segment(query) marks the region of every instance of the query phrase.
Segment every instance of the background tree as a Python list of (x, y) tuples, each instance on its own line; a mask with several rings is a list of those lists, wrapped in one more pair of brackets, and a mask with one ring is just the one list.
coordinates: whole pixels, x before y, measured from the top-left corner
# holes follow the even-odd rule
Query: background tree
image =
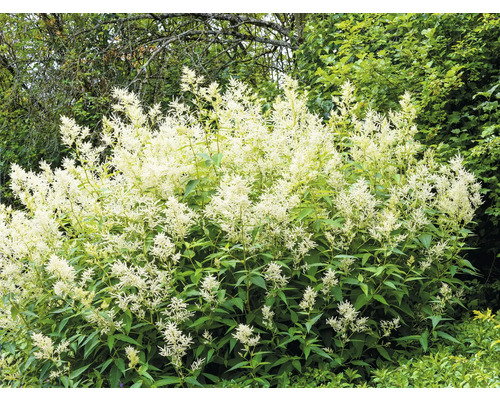
[(223, 85), (232, 77), (243, 80), (270, 98), (275, 95), (278, 78), (293, 67), (292, 51), (296, 49), (304, 24), (304, 17), (296, 18), (291, 14), (206, 14), (4, 14), (0, 16), (0, 89), (0, 130), (2, 196), (4, 201), (12, 202), (8, 183), (9, 165), (13, 162), (36, 169), (41, 158), (57, 165), (65, 154), (59, 142), (60, 115), (72, 116), (76, 121), (97, 131), (103, 114), (110, 106), (110, 92), (113, 87), (123, 87), (135, 93), (148, 104), (158, 103), (167, 104), (178, 91), (182, 66), (188, 66), (211, 81), (217, 81)]

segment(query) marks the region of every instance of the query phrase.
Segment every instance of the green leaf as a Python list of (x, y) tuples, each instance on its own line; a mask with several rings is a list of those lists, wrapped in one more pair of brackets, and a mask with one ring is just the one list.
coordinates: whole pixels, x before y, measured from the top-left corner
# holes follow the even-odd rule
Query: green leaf
[(132, 316), (129, 310), (127, 310), (123, 315), (124, 328), (126, 333), (128, 334), (130, 331), (132, 323)]
[(394, 282), (390, 281), (385, 281), (384, 284), (389, 287), (395, 290), (398, 290)]
[(378, 345), (377, 350), (381, 356), (390, 361), (392, 361), (392, 360), (389, 354), (385, 348)]
[(254, 275), (250, 277), (250, 281), (257, 286), (258, 286), (264, 289), (267, 289), (265, 280), (260, 276)]
[(341, 290), (340, 286), (335, 286), (332, 290), (334, 296), (336, 301), (341, 302), (343, 299), (342, 292), (342, 288)]
[(115, 365), (112, 366), (110, 373), (110, 387), (113, 388), (118, 388), (119, 386), (119, 382), (122, 375), (122, 373), (119, 368)]
[(136, 345), (137, 346), (142, 346), (137, 341), (123, 334), (116, 334), (114, 335), (115, 339), (121, 340), (121, 341)]
[(117, 358), (119, 359), (115, 359), (114, 362), (115, 366), (119, 368), (119, 370), (123, 373), (121, 374), (125, 374), (125, 371), (126, 369), (124, 360), (121, 358)]
[(323, 219), (322, 222), (326, 224), (334, 226), (339, 228), (343, 228), (342, 227), (341, 219), (334, 220), (328, 219)]
[(358, 339), (360, 338), (355, 339), (351, 339), (351, 342), (353, 346), (356, 350), (356, 357), (360, 357), (362, 353), (366, 343), (365, 337), (362, 338), (364, 339)]
[(114, 344), (115, 338), (113, 335), (109, 335), (111, 336), (108, 336), (107, 341), (108, 347), (111, 352), (112, 349)]
[(62, 382), (64, 387), (67, 388), (69, 388), (69, 380), (67, 376), (62, 376), (61, 379)]
[(232, 299), (233, 304), (237, 307), (242, 311), (244, 310), (243, 300), (241, 298), (237, 297), (236, 297)]
[(235, 287), (239, 287), (244, 280), (246, 284), (247, 275), (242, 275), (237, 281), (235, 285)]
[(408, 341), (410, 342), (419, 340), (422, 337), (419, 335), (408, 335), (410, 336), (406, 336), (393, 339), (396, 341), (400, 341), (404, 342)]
[(248, 366), (248, 362), (247, 361), (243, 361), (238, 363), (228, 370), (225, 372), (229, 372), (233, 370), (237, 369), (246, 365), (247, 366)]
[(142, 365), (140, 369), (139, 370), (139, 374), (142, 376), (148, 378), (152, 383), (154, 380), (154, 378), (147, 372), (148, 366), (149, 365)]
[(423, 244), (426, 249), (429, 249), (432, 238), (433, 237), (429, 234), (424, 234), (419, 237), (420, 242)]
[(360, 283), (359, 285), (362, 290), (366, 296), (368, 296), (369, 290), (368, 285), (364, 283)]
[(207, 364), (211, 359), (215, 351), (214, 349), (209, 349), (207, 355), (206, 360)]
[[(34, 355), (31, 355), (26, 362), (24, 369), (26, 372), (29, 368), (29, 367), (36, 359)], [(13, 354), (12, 351), (11, 353)], [(5, 349), (5, 346), (4, 347)]]
[(271, 367), (275, 367), (282, 364), (289, 362), (289, 358), (287, 357), (281, 357), (272, 364)]
[(308, 359), (311, 349), (311, 348), (309, 345), (305, 347), (304, 350), (304, 355), (306, 360)]
[(351, 363), (354, 365), (366, 367), (372, 367), (367, 362), (360, 360), (353, 360)]
[(90, 334), (82, 344), (84, 346), (98, 335), (99, 332), (98, 331), (94, 331), (94, 332)]
[(113, 362), (113, 358), (112, 360), (111, 358), (107, 360), (103, 363), (96, 368), (99, 368), (100, 366), (100, 373), (102, 373), (109, 365), (110, 364)]
[(192, 328), (195, 327), (209, 320), (210, 318), (208, 316), (204, 316), (199, 318), (198, 318), (195, 322), (188, 327)]
[(433, 315), (428, 317), (430, 319), (431, 319), (433, 327), (434, 330), (436, 327), (443, 318), (441, 315)]
[(458, 344), (463, 344), (455, 338), (449, 334), (445, 332), (439, 331), (437, 331), (437, 335), (443, 338), (451, 341)]
[(193, 386), (203, 387), (194, 377), (190, 376), (186, 378), (185, 377), (185, 382)]
[(309, 333), (311, 328), (320, 318), (323, 314), (324, 313), (321, 313), (313, 318), (309, 321), (305, 323), (306, 328), (308, 333)]
[(313, 318), (311, 320), (311, 324), (314, 324), (322, 317), (323, 313), (321, 313), (319, 314)]
[(278, 291), (278, 295), (283, 302), (287, 305), (288, 305), (287, 299), (285, 294), (280, 290)]
[(212, 158), (214, 165), (218, 167), (220, 166), (223, 155), (224, 154), (218, 153), (216, 153)]
[(63, 313), (71, 309), (71, 307), (67, 306), (66, 307), (52, 311), (50, 312), (53, 314)]
[(11, 315), (13, 320), (17, 319), (16, 318), (19, 314), (19, 312), (17, 308), (13, 306), (12, 305), (10, 309)]
[(61, 333), (64, 328), (69, 321), (69, 320), (72, 316), (65, 318), (60, 322), (58, 329), (58, 332)]
[(389, 305), (383, 296), (376, 294), (372, 297), (376, 300), (383, 304), (388, 305)]
[(74, 371), (70, 373), (69, 377), (72, 381), (73, 380), (82, 374), (83, 372), (89, 368), (91, 364), (89, 364)]
[(419, 340), (421, 344), (424, 351), (424, 352), (427, 351), (428, 347), (428, 334), (429, 334), (427, 330), (419, 337)]
[(292, 363), (293, 367), (301, 373), (302, 371), (301, 363), (298, 360), (294, 359), (296, 360), (292, 360)]
[(360, 282), (356, 279), (352, 278), (347, 278), (343, 279), (343, 282), (349, 284), (359, 286)]
[(88, 359), (87, 358), (97, 346), (100, 342), (99, 338), (98, 336), (94, 336), (91, 340), (86, 343), (85, 348), (84, 355), (84, 359)]
[(202, 375), (206, 377), (212, 381), (214, 383), (216, 383), (220, 382), (220, 378), (215, 375), (207, 373), (202, 373)]
[(361, 264), (363, 267), (371, 256), (371, 254), (369, 253), (367, 253), (363, 255)]
[(184, 197), (185, 198), (194, 190), (197, 185), (198, 185), (199, 181), (198, 179), (194, 179), (189, 181), (186, 186)]
[(371, 295), (367, 295), (364, 293), (358, 296), (354, 305), (355, 309), (358, 310), (360, 309), (371, 300), (372, 296)]
[(331, 356), (323, 350), (320, 348), (316, 346), (312, 346), (311, 349), (311, 351), (321, 356), (329, 359), (332, 360)]
[(331, 198), (328, 196), (323, 196), (322, 198), (326, 201), (329, 206), (332, 207), (333, 205)]
[(302, 210), (298, 217), (295, 219), (298, 221), (302, 220), (304, 218), (310, 214), (314, 212), (314, 208), (307, 208), (303, 210)]
[(154, 382), (153, 387), (154, 388), (158, 388), (164, 386), (181, 383), (179, 377), (175, 377), (173, 376), (171, 377), (163, 378), (159, 380)]
[(232, 349), (233, 351), (235, 344), (236, 346), (236, 340), (233, 336), (232, 339), (231, 337), (229, 341), (230, 343), (230, 352), (232, 352)]

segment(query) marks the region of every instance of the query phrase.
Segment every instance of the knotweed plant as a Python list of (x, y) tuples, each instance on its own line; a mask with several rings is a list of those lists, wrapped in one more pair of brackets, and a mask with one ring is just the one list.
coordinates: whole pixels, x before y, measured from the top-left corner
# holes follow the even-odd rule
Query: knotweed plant
[(187, 69), (182, 81), (183, 100), (174, 101), (163, 115), (158, 106), (145, 110), (135, 95), (117, 88), (114, 93), (116, 104), (97, 135), (68, 118), (62, 118), (61, 139), (74, 151), (57, 170), (43, 163), (38, 174), (12, 165), (12, 189), (24, 206), (22, 211), (0, 205), (0, 334), (3, 362), (10, 370), (2, 381), (4, 386), (210, 386), (222, 379), (247, 379), (246, 368), (252, 368), (251, 385), (280, 385), (280, 376), (309, 366), (328, 365), (331, 369), (348, 367), (352, 361), (368, 363), (397, 351), (398, 343), (421, 339), (440, 329), (439, 322), (458, 300), (455, 295), (463, 284), (456, 275), (473, 272), (472, 266), (461, 257), (468, 226), (480, 202), (479, 185), (457, 156), (447, 165), (441, 165), (414, 139), (416, 114), (408, 94), (403, 97), (400, 110), (383, 117), (372, 110), (362, 117), (357, 114), (353, 87), (347, 82), (327, 125), (306, 109), (306, 99), (293, 80), (285, 78), (283, 95), (275, 100), (272, 109), (264, 113), (261, 101), (242, 82), (232, 81), (224, 92), (215, 83), (204, 87), (201, 79)]

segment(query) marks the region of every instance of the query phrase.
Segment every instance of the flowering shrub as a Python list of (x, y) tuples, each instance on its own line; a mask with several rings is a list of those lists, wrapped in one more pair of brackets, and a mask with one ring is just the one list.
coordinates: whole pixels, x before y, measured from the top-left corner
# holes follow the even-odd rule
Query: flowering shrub
[(66, 159), (62, 168), (53, 171), (45, 163), (40, 174), (25, 171), (15, 165), (12, 170), (12, 189), (25, 206), (24, 212), (2, 207), (0, 213), (0, 317), (3, 371), (14, 386), (202, 386), (216, 384), (222, 379), (242, 379), (259, 386), (278, 385), (280, 376), (306, 367), (366, 365), (379, 357), (391, 359), (391, 340), (420, 341), (425, 348), (429, 329), (442, 335), (437, 326), (454, 303), (460, 303), (461, 282), (456, 275), (473, 272), (473, 267), (460, 256), (473, 214), (480, 203), (479, 186), (457, 157), (448, 165), (437, 165), (430, 151), (423, 153), (414, 138), (415, 112), (407, 95), (401, 100), (401, 110), (384, 117), (370, 110), (364, 119), (355, 118), (352, 86), (346, 84), (328, 126), (306, 110), (306, 98), (298, 93), (296, 82), (285, 79), (284, 96), (277, 99), (269, 112), (263, 113), (260, 101), (241, 83), (234, 80), (223, 94), (214, 83), (204, 88), (200, 78), (187, 69), (182, 83), (186, 101), (172, 103), (166, 116), (156, 106), (146, 112), (134, 95), (116, 89), (115, 115), (104, 121), (104, 131), (98, 137), (64, 117), (61, 130), (64, 143), (73, 149), (73, 157)]

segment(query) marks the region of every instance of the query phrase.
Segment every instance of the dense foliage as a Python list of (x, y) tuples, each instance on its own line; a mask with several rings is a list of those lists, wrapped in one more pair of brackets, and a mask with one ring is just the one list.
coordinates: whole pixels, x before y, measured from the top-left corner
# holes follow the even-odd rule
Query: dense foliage
[(21, 375), (16, 384), (50, 386), (183, 386), (210, 385), (224, 379), (247, 377), (250, 385), (280, 385), (282, 375), (311, 366), (368, 366), (378, 359), (389, 359), (398, 348), (390, 345), (391, 341), (427, 347), (428, 336), (450, 338), (439, 326), (463, 295), (463, 283), (456, 275), (474, 272), (472, 266), (459, 255), (470, 232), (466, 228), (480, 202), (479, 185), (456, 156), (448, 166), (435, 161), (431, 151), (422, 154), (413, 122), (416, 113), (407, 94), (401, 99), (401, 110), (386, 117), (370, 111), (363, 119), (356, 119), (353, 88), (347, 83), (327, 126), (306, 110), (307, 98), (297, 92), (296, 82), (286, 79), (284, 96), (276, 99), (270, 112), (262, 112), (262, 102), (242, 83), (233, 80), (223, 94), (214, 83), (205, 88), (194, 73), (186, 68), (181, 87), (191, 93), (191, 105), (175, 101), (164, 117), (156, 106), (145, 112), (134, 95), (116, 89), (115, 115), (105, 121), (100, 146), (92, 146), (89, 130), (63, 117), (62, 141), (74, 150), (61, 169), (52, 170), (45, 164), (39, 174), (14, 166), (11, 186), (26, 210), (2, 208), (0, 237), (1, 279), (0, 337)]

